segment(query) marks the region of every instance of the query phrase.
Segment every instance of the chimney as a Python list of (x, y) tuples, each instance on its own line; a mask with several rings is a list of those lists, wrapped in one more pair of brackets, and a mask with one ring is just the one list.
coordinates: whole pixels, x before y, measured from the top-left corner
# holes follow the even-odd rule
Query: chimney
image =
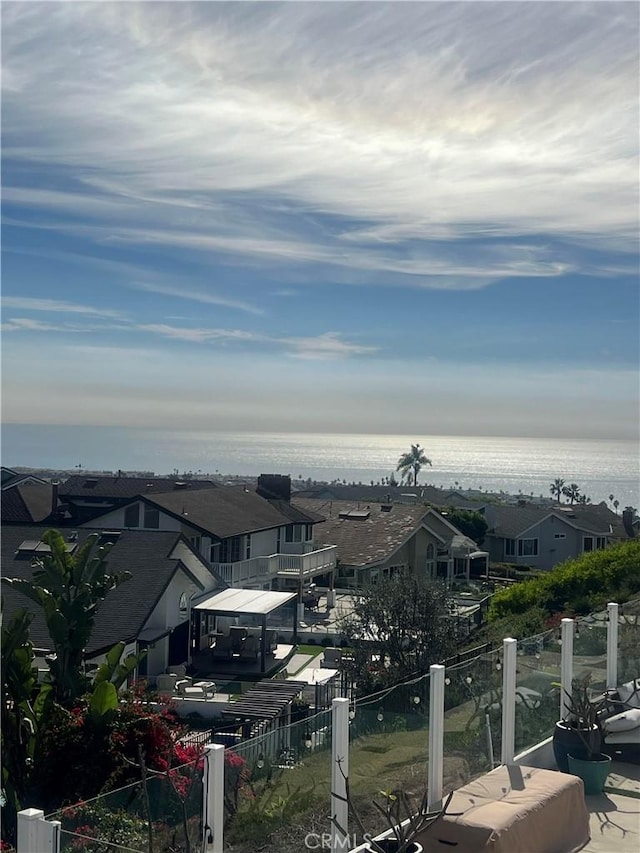
[(57, 516), (58, 510), (58, 500), (59, 480), (56, 479), (51, 481), (52, 492), (51, 495), (51, 513), (52, 517)]
[(291, 479), (289, 475), (269, 474), (263, 474), (258, 477), (257, 490), (258, 495), (264, 498), (274, 500), (272, 499), (284, 500), (290, 503), (291, 495)]
[(622, 513), (622, 520), (625, 531), (627, 535), (631, 538), (635, 538), (635, 531), (633, 525), (633, 518), (634, 514), (632, 509), (624, 509)]

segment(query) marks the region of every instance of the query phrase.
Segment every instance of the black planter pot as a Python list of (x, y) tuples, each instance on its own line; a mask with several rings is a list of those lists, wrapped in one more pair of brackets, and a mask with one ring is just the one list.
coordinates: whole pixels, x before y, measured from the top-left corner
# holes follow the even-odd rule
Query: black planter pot
[[(556, 722), (553, 738), (553, 750), (558, 769), (565, 773), (569, 773), (568, 758), (569, 753), (579, 759), (586, 759), (588, 752), (582, 739), (575, 727), (564, 721)], [(593, 741), (593, 753), (600, 753), (602, 740), (600, 731), (594, 725), (594, 730), (588, 737)]]
[[(387, 853), (396, 853), (400, 848), (400, 842), (394, 838), (389, 838), (385, 839), (382, 839), (376, 842)], [(409, 842), (409, 846), (405, 849), (407, 853), (423, 853), (423, 846), (417, 842)], [(377, 848), (375, 847), (369, 841), (369, 848), (377, 853)]]

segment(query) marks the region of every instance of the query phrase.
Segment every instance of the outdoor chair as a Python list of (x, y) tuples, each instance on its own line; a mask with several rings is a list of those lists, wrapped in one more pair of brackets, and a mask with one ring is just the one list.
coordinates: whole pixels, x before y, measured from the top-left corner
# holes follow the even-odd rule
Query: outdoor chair
[(211, 655), (213, 660), (230, 660), (232, 653), (232, 640), (230, 636), (226, 635), (220, 635), (215, 640), (211, 648)]
[(178, 691), (178, 695), (182, 698), (189, 698), (208, 699), (210, 691), (208, 689), (204, 684), (192, 684), (186, 681), (181, 681), (177, 683)]
[(604, 698), (600, 700), (604, 707), (600, 714), (600, 722), (603, 734), (603, 742), (602, 751), (613, 758), (634, 763), (640, 763), (640, 677), (621, 685), (616, 691), (606, 691)]
[(321, 668), (326, 668), (337, 669), (341, 663), (342, 657), (342, 649), (334, 648), (326, 648), (321, 661)]
[(276, 649), (278, 644), (277, 639), (277, 632), (273, 629), (267, 629), (265, 637), (266, 651), (268, 652), (272, 652)]
[(170, 694), (174, 692), (178, 678), (177, 674), (173, 673), (163, 673), (156, 676), (156, 688), (159, 693), (168, 693)]
[(186, 662), (181, 664), (173, 664), (166, 668), (166, 674), (174, 674), (178, 677), (183, 678), (187, 675), (187, 666)]
[(247, 628), (240, 626), (232, 626), (230, 629), (230, 633), (232, 653), (240, 653), (247, 636)]
[(260, 641), (258, 637), (252, 636), (248, 636), (245, 641), (240, 651), (240, 661), (254, 661), (257, 659), (260, 649)]

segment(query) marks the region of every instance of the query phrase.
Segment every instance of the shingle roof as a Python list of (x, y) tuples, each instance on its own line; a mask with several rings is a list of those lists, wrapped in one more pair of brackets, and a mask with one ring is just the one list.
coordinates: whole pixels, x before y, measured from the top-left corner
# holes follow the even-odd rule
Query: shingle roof
[(149, 502), (178, 516), (221, 539), (256, 531), (270, 529), (294, 522), (302, 523), (314, 523), (317, 519), (307, 514), (298, 507), (279, 501), (271, 501), (261, 497), (252, 489), (241, 486), (228, 486), (213, 490), (205, 490), (197, 492), (176, 492), (169, 494), (145, 496)]
[[(181, 535), (176, 532), (123, 531), (107, 556), (108, 571), (114, 573), (130, 571), (131, 578), (109, 593), (99, 607), (87, 653), (92, 654), (111, 647), (120, 640), (129, 641), (137, 636), (166, 587), (180, 565), (180, 560), (169, 557)], [(39, 539), (48, 527), (16, 527), (3, 527), (1, 548), (3, 577), (32, 578), (31, 560), (28, 555), (18, 557), (16, 553), (22, 541)], [(3, 585), (2, 592), (5, 620), (20, 607), (25, 607), (35, 615), (30, 630), (35, 647), (49, 649), (51, 642), (41, 612), (35, 605), (15, 590)], [(80, 530), (78, 540), (80, 545), (92, 531)]]
[(463, 505), (476, 508), (479, 503), (454, 490), (441, 489), (426, 485), (415, 488), (410, 486), (358, 485), (332, 484), (318, 484), (309, 488), (295, 491), (293, 499), (298, 502), (298, 498), (355, 501), (368, 502), (366, 501), (383, 502), (388, 500), (397, 503), (411, 503), (416, 502), (427, 503), (442, 507), (452, 505), (457, 507)]
[(620, 517), (607, 508), (605, 504), (582, 506), (568, 506), (552, 508), (545, 508), (493, 505), (487, 513), (491, 520), (488, 533), (502, 537), (515, 538), (525, 531), (551, 514), (584, 531), (596, 534), (611, 535), (621, 538), (625, 537), (624, 529)]
[(132, 498), (139, 495), (160, 494), (177, 491), (181, 493), (219, 488), (213, 481), (194, 479), (181, 481), (179, 477), (173, 478), (146, 478), (119, 476), (101, 476), (83, 475), (69, 477), (59, 488), (59, 496), (85, 498), (89, 497), (123, 499)]
[(0, 498), (2, 523), (16, 523), (23, 524), (43, 522), (51, 516), (53, 487), (49, 484), (41, 483), (34, 483), (22, 485), (16, 485), (3, 490)]
[(342, 563), (351, 566), (363, 566), (384, 561), (419, 527), (422, 520), (429, 512), (428, 508), (394, 504), (389, 512), (383, 512), (378, 504), (369, 504), (369, 516), (365, 518), (341, 518), (340, 513), (352, 511), (366, 511), (367, 505), (360, 502), (338, 501), (328, 501), (300, 498), (296, 497), (296, 502), (304, 509), (325, 515), (325, 521), (317, 525), (314, 531), (314, 538), (317, 545), (337, 545), (337, 556)]

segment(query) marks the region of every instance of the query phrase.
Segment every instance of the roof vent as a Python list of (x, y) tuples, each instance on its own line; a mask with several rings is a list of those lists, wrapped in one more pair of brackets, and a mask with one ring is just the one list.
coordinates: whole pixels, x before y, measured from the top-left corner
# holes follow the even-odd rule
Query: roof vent
[(99, 545), (113, 544), (118, 541), (122, 531), (116, 530), (106, 530), (100, 532), (99, 541)]
[(370, 516), (370, 509), (364, 510), (348, 510), (339, 512), (339, 518), (355, 520), (367, 520)]

